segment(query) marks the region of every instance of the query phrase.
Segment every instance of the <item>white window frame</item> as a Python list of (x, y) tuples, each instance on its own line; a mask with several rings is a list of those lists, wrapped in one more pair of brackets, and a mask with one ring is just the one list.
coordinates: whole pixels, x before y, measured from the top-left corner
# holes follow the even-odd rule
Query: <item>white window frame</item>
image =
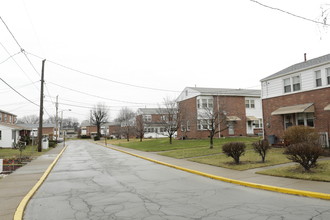
[[(287, 93), (296, 92), (301, 90), (301, 79), (300, 75), (294, 75), (289, 77), (283, 78), (283, 93)], [(287, 90), (286, 92), (286, 88), (288, 88)], [(295, 80), (298, 79), (298, 81)]]
[(151, 122), (152, 118), (152, 116), (150, 115), (143, 115), (143, 121), (147, 122)]
[(246, 108), (249, 108), (254, 109), (255, 107), (255, 100), (253, 99), (247, 99), (246, 98), (245, 103)]
[(254, 128), (261, 129), (263, 128), (263, 123), (262, 119), (257, 119), (259, 120), (255, 120), (254, 123)]
[[(310, 126), (311, 127), (315, 127), (314, 113), (296, 113), (296, 125), (300, 125), (309, 126), (308, 123), (308, 120), (312, 120), (313, 122), (313, 126)], [(303, 120), (303, 123), (302, 124), (298, 124), (298, 122), (299, 118)]]
[(198, 98), (197, 99), (197, 108), (200, 109), (204, 109), (206, 108), (213, 109), (214, 105), (213, 101), (214, 102), (213, 96), (212, 98), (208, 97), (200, 97)]
[(327, 78), (327, 84), (330, 85), (330, 68), (326, 68)]
[(318, 70), (314, 72), (315, 74), (315, 87), (321, 87), (322, 85), (322, 77), (321, 70)]

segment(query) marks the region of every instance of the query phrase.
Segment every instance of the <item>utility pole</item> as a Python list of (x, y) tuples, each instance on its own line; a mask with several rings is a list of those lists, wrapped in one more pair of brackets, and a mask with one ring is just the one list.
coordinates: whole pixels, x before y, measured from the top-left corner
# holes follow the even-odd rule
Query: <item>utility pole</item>
[(39, 119), (38, 139), (38, 152), (41, 152), (42, 150), (42, 134), (43, 116), (43, 99), (44, 93), (43, 95), (44, 89), (44, 65), (46, 60), (44, 59), (42, 62), (41, 82), (40, 102)]
[(56, 117), (55, 122), (56, 120), (55, 124), (56, 122), (56, 143), (58, 140), (59, 135), (58, 122), (58, 94), (56, 97)]

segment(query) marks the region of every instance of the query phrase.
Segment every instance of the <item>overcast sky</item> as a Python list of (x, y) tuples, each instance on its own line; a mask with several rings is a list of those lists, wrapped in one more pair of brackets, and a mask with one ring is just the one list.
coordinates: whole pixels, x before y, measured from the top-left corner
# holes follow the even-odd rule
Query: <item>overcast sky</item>
[[(0, 4), (0, 15), (14, 36), (18, 43), (13, 38), (1, 20), (0, 23), (0, 78), (32, 102), (24, 99), (7, 86), (4, 82), (0, 80), (0, 109), (13, 113), (20, 117), (39, 113), (41, 59), (46, 59), (45, 68), (45, 118), (55, 114), (55, 96), (59, 96), (60, 110), (72, 109), (64, 112), (64, 117), (75, 117), (81, 121), (87, 119), (91, 108), (100, 101), (110, 107), (111, 120), (115, 118), (121, 107), (126, 106), (134, 110), (140, 107), (157, 107), (165, 97), (176, 98), (185, 87), (241, 88), (260, 89), (260, 80), (295, 63), (302, 62), (304, 52), (309, 59), (330, 53), (330, 33), (327, 27), (279, 11), (268, 8), (249, 0), (234, 0), (230, 1), (210, 0), (83, 0), (2, 0)], [(260, 3), (313, 20), (322, 21), (322, 11), (330, 8), (330, 1), (308, 0), (259, 0)], [(24, 49), (24, 53), (20, 51), (20, 47)]]

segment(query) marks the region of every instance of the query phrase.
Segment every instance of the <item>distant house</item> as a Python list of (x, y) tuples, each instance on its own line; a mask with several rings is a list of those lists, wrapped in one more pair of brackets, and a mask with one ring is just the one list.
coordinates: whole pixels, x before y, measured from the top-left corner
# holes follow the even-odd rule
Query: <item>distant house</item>
[(284, 131), (289, 127), (295, 125), (300, 125), (313, 127), (323, 135), (325, 142), (324, 144), (328, 146), (330, 122), (330, 54), (329, 54), (306, 61), (306, 55), (304, 62), (297, 63), (271, 75), (261, 80), (262, 90), (262, 97), (263, 115), (265, 126), (265, 135), (270, 138), (274, 142), (278, 142), (282, 139)]
[(19, 126), (15, 124), (17, 119), (17, 116), (8, 112), (1, 110), (0, 111), (0, 147), (3, 148), (11, 148), (15, 146), (15, 145), (19, 140), (19, 132), (22, 128)]
[(86, 120), (82, 122), (80, 126), (79, 136), (82, 137), (88, 137), (95, 136), (97, 133), (97, 127), (95, 125), (89, 124), (91, 123), (87, 120)]
[[(39, 124), (16, 124), (22, 128), (20, 132), (20, 136), (22, 137), (25, 136), (29, 136), (32, 140), (37, 139), (38, 136)], [(49, 139), (51, 140), (55, 139), (56, 131), (55, 124), (43, 124), (42, 130), (42, 134), (48, 136)]]
[(178, 137), (195, 138), (206, 138), (210, 135), (208, 130), (211, 128), (211, 119), (207, 117), (206, 111), (210, 111), (208, 113), (220, 112), (225, 115), (223, 122), (219, 123), (217, 130), (223, 130), (222, 132), (217, 134), (217, 137), (226, 136), (236, 136), (259, 135), (261, 134), (263, 125), (262, 120), (262, 114), (260, 94), (261, 90), (235, 89), (213, 88), (186, 87), (179, 96), (177, 100), (181, 116), (181, 129), (178, 130)]
[(141, 126), (142, 129), (144, 129), (144, 137), (147, 138), (154, 138), (167, 137), (164, 121), (165, 114), (164, 109), (160, 108), (139, 108), (137, 111), (136, 120), (136, 124), (137, 126)]

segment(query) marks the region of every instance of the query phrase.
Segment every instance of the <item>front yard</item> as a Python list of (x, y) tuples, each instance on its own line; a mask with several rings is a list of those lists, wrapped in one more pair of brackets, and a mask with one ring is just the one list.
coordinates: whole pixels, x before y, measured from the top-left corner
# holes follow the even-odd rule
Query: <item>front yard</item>
[[(237, 170), (245, 170), (287, 163), (292, 162), (283, 154), (284, 150), (283, 148), (273, 148), (267, 153), (265, 163), (262, 163), (260, 155), (253, 151), (252, 143), (261, 139), (258, 137), (232, 137), (226, 138), (214, 139), (214, 149), (209, 149), (209, 139), (187, 140), (173, 140), (173, 144), (169, 144), (169, 138), (151, 139), (145, 139), (141, 142), (135, 139), (128, 142), (125, 140), (111, 140), (107, 143), (138, 150), (158, 153), (158, 154), (179, 159), (184, 159), (200, 163)], [(302, 171), (298, 165), (293, 167), (286, 167), (258, 172), (261, 174), (303, 179), (325, 181), (330, 181), (330, 161), (320, 161), (318, 166), (314, 168), (308, 173)], [(246, 143), (246, 149), (245, 154), (240, 157), (240, 164), (236, 165), (231, 157), (228, 157), (222, 153), (222, 145), (229, 142), (237, 142), (237, 141)]]

